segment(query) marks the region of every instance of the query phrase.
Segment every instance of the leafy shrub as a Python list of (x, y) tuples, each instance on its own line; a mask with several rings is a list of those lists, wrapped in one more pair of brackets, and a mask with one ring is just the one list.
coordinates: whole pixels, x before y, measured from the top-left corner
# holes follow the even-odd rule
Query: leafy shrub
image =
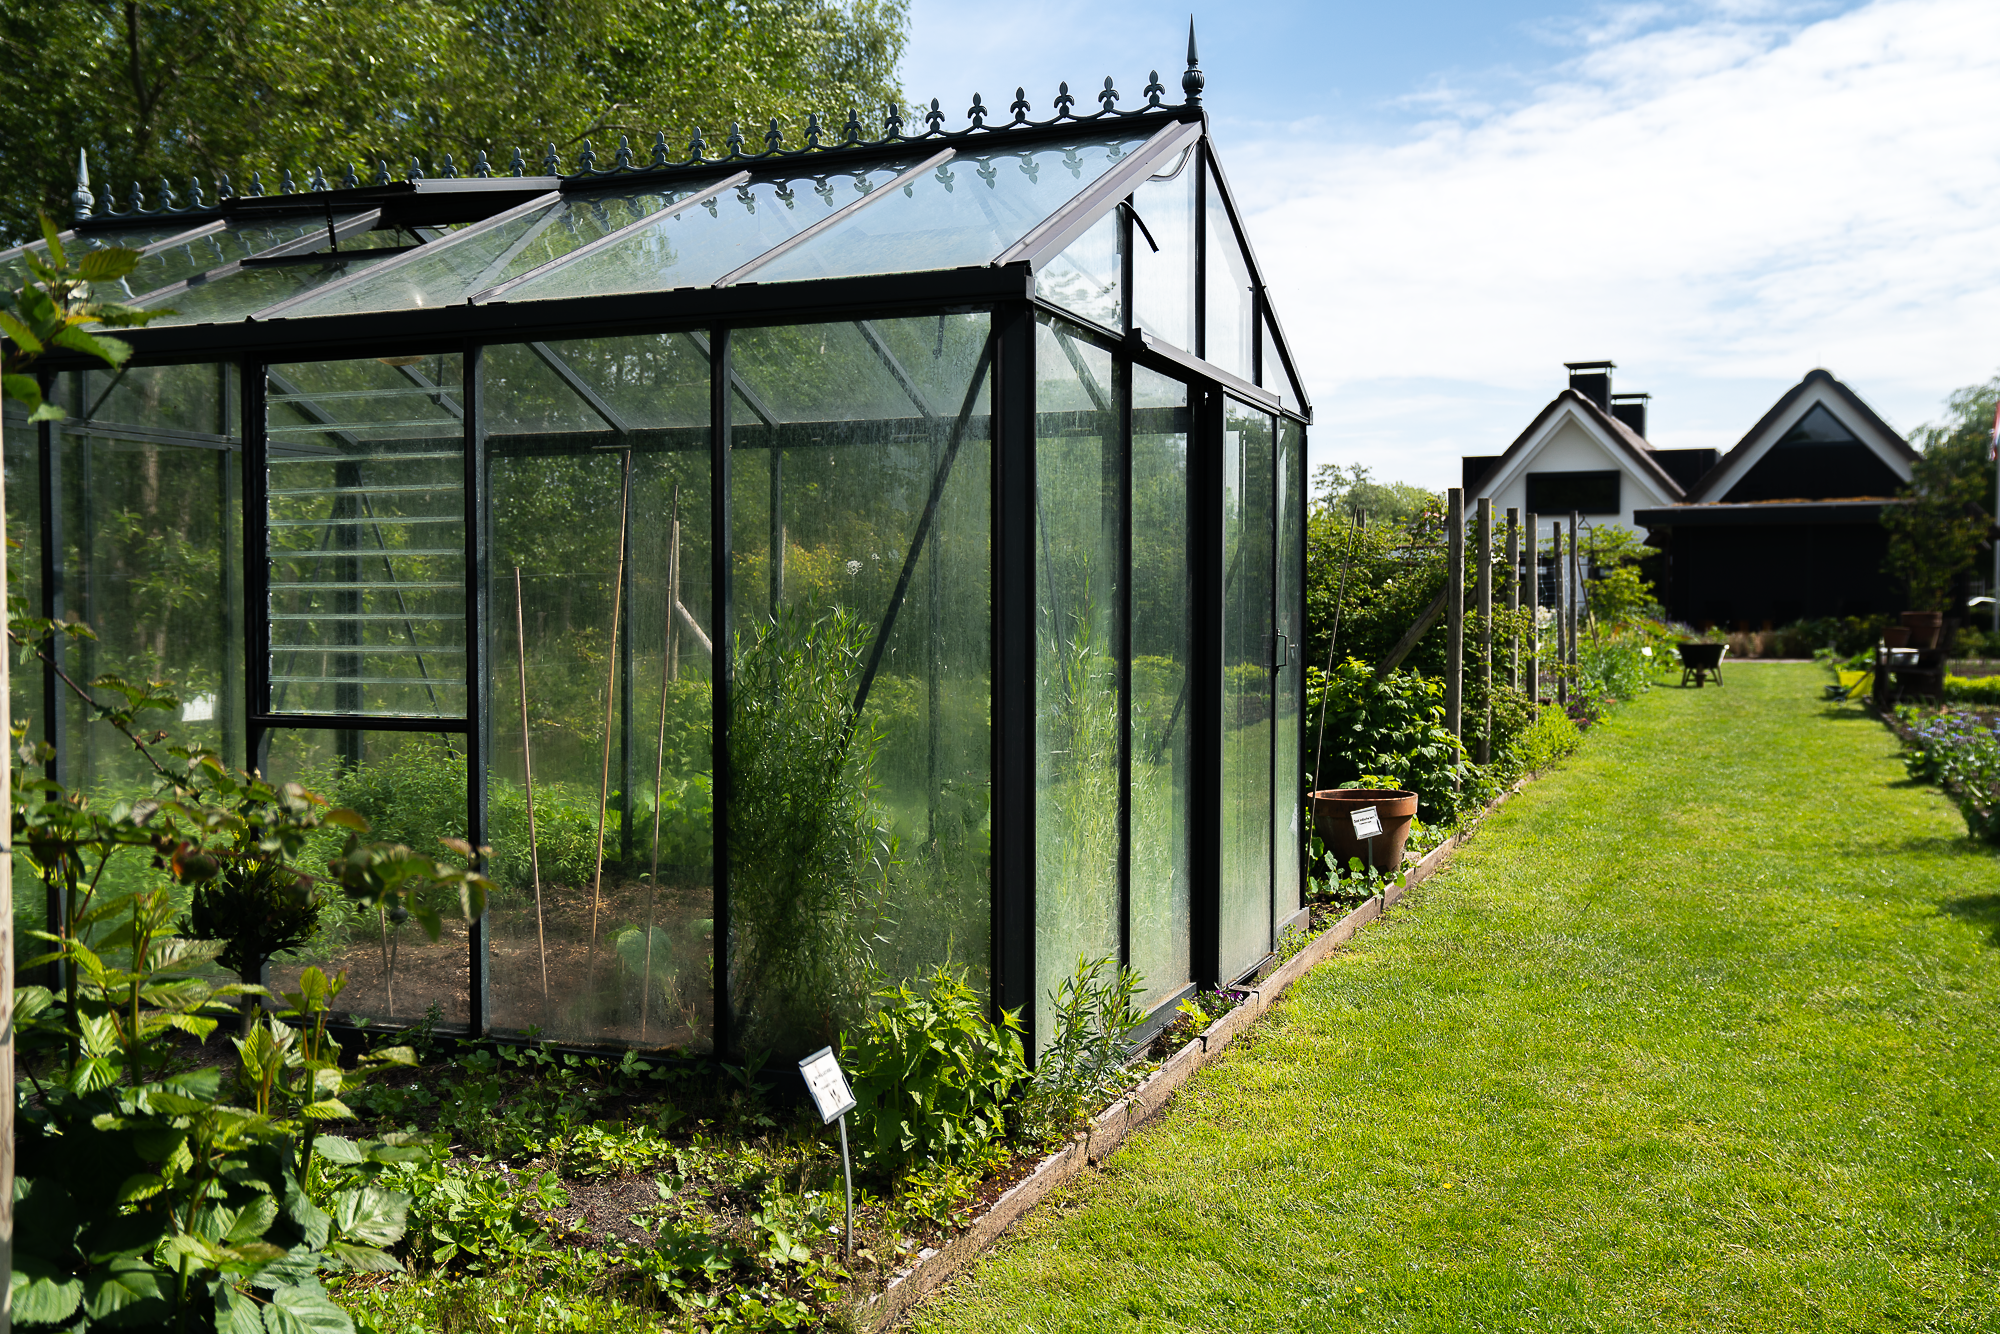
[(1044, 1141), (1068, 1133), (1119, 1092), (1127, 1079), (1128, 1037), (1146, 1016), (1134, 1004), (1144, 987), (1138, 975), (1107, 957), (1094, 960), (1080, 959), (1075, 973), (1061, 984), (1053, 998), (1051, 1038), (1041, 1052), (1033, 1076), (1022, 1095), (1019, 1116), (1025, 1136), (1032, 1141)]
[(919, 990), (906, 983), (877, 993), (878, 1007), (863, 1024), (841, 1037), (841, 1061), (851, 1076), (861, 1154), (866, 1161), (889, 1175), (926, 1160), (960, 1161), (1004, 1132), (1004, 1101), (1027, 1072), (1017, 1016), (1006, 1012), (997, 1026), (985, 1018), (985, 1001), (946, 967), (938, 967)]
[(1387, 777), (1396, 787), (1418, 793), (1421, 818), (1427, 823), (1450, 823), (1466, 800), (1462, 782), (1471, 774), (1461, 745), (1444, 726), (1443, 682), (1407, 671), (1394, 671), (1379, 679), (1371, 666), (1350, 657), (1328, 677), (1315, 668), (1307, 668), (1307, 715), (1304, 723), (1318, 735), (1320, 709), (1325, 708), (1324, 743), (1316, 773), (1319, 788), (1355, 783), (1365, 775)]
[(1987, 706), (2000, 706), (2000, 676), (1970, 677), (1947, 675), (1944, 684), (1944, 697), (1946, 702)]
[(1904, 720), (1915, 728), (1916, 736), (1903, 755), (1906, 770), (1913, 779), (1940, 784), (1959, 807), (1971, 836), (1992, 843), (2000, 843), (2000, 735), (1996, 735), (1991, 720), (1950, 710), (1924, 718), (1909, 710), (1902, 713)]
[(1542, 710), (1534, 722), (1516, 739), (1510, 752), (1511, 759), (1521, 772), (1539, 772), (1575, 750), (1581, 739), (1581, 732), (1574, 720), (1560, 710), (1550, 708)]

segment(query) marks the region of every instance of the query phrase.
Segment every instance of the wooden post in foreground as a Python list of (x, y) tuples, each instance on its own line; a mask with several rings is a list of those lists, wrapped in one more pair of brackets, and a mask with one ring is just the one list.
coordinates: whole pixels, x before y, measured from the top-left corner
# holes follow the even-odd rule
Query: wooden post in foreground
[(1449, 488), (1447, 492), (1447, 606), (1448, 642), (1445, 685), (1446, 695), (1447, 727), (1455, 737), (1462, 739), (1463, 691), (1465, 538), (1464, 488)]
[(1493, 591), (1492, 547), (1493, 509), (1490, 497), (1479, 497), (1476, 503), (1475, 539), (1476, 543), (1476, 604), (1479, 620), (1480, 662), (1479, 666), (1483, 715), (1478, 747), (1478, 762), (1483, 765), (1490, 762), (1493, 713), (1491, 692), (1492, 688), (1493, 635), (1492, 631)]
[(1539, 561), (1539, 517), (1533, 510), (1523, 514), (1523, 530), (1526, 540), (1523, 576), (1526, 582), (1527, 602), (1531, 615), (1527, 647), (1524, 682), (1532, 713), (1538, 715), (1540, 704), (1539, 684), (1540, 602)]
[(1566, 706), (1568, 701), (1567, 653), (1567, 625), (1569, 589), (1563, 530), (1559, 517), (1552, 526), (1552, 538), (1555, 572), (1556, 614), (1554, 625), (1556, 632), (1556, 655), (1555, 698), (1558, 705)]
[[(1506, 531), (1505, 556), (1507, 567), (1507, 606), (1510, 613), (1518, 613), (1521, 603), (1521, 586), (1522, 580), (1520, 540), (1520, 511), (1518, 507), (1509, 507), (1506, 511)], [(1508, 682), (1511, 688), (1519, 690), (1521, 682), (1521, 646), (1517, 615), (1510, 614), (1510, 646)]]

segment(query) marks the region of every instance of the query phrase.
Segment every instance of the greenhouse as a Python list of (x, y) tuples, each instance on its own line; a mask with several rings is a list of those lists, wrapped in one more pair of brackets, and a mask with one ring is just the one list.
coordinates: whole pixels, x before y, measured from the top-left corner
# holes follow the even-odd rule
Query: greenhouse
[[(799, 1054), (829, 1040), (877, 988), (948, 964), (1046, 1044), (1054, 995), (1085, 958), (1129, 964), (1152, 1011), (1263, 968), (1303, 905), (1301, 723), (1306, 399), (1209, 133), (1193, 51), (1176, 106), (1156, 75), (1138, 99), (1105, 86), (1037, 121), (1024, 94), (947, 130), (942, 111), (742, 138), (571, 152), (343, 176), (131, 189), (123, 210), (79, 180), (73, 244), (140, 248), (128, 299), (170, 313), (127, 335), (136, 355), (120, 373), (53, 356), (40, 363), (64, 422), (6, 421), (7, 512), (28, 607), (96, 631), (60, 650), (68, 677), (161, 680), (181, 703), (157, 727), (365, 814), (378, 837), (437, 852), (440, 836), (488, 848), (489, 910), (432, 940), (415, 926), (333, 908), (312, 943), (271, 963), (274, 986), (314, 964), (349, 975), (339, 1006), (353, 1022), (680, 1052)], [(89, 794), (139, 793), (148, 781), (128, 742), (90, 720), (53, 669), (17, 668), (14, 709), (55, 747), (54, 775)], [(24, 280), (18, 251), (0, 254), (7, 283)]]

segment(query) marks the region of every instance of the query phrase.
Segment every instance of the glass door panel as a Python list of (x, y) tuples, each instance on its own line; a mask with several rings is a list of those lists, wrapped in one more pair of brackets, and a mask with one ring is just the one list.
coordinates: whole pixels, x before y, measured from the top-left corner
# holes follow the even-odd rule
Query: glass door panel
[(1269, 951), (1272, 939), (1273, 740), (1275, 692), (1273, 676), (1274, 466), (1273, 418), (1232, 401), (1227, 404), (1223, 441), (1223, 619), (1222, 816), (1219, 925), (1220, 975), (1229, 980), (1256, 966)]
[(1298, 423), (1280, 418), (1278, 424), (1275, 476), (1277, 545), (1274, 566), (1275, 615), (1279, 639), (1276, 657), (1273, 752), (1276, 837), (1274, 849), (1274, 915), (1279, 923), (1294, 915), (1301, 906), (1305, 779), (1302, 740), (1305, 632), (1301, 581), (1305, 515), (1305, 432)]

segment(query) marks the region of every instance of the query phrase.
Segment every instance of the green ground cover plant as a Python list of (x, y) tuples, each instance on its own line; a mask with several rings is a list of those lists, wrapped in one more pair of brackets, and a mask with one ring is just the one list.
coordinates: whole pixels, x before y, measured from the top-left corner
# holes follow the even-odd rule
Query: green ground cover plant
[(916, 1316), (922, 1334), (961, 1330), (1689, 1330), (1995, 1330), (2000, 1170), (1993, 1153), (2000, 1079), (2000, 864), (1936, 790), (1904, 779), (1894, 737), (1856, 707), (1816, 700), (1821, 677), (1811, 665), (1759, 664), (1733, 672), (1726, 690), (1653, 690), (1589, 731), (1574, 756), (1493, 815), (1447, 869), (1320, 970), (1106, 1165), (1033, 1214), (979, 1268)]

